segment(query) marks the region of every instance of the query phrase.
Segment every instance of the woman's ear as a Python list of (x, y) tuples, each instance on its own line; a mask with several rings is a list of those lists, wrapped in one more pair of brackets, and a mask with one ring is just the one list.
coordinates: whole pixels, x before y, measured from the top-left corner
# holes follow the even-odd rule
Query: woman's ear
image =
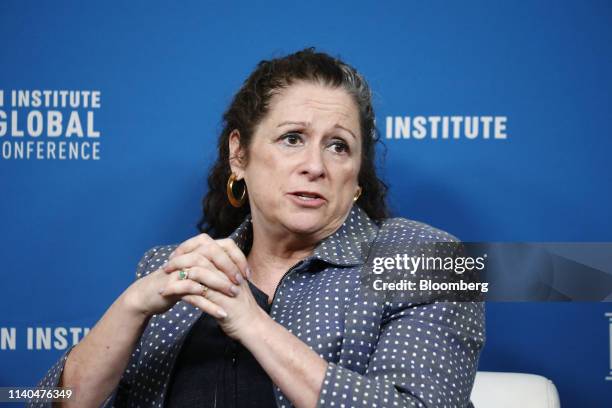
[(244, 153), (242, 148), (240, 144), (240, 134), (238, 130), (234, 129), (229, 136), (229, 161), (232, 173), (236, 174), (236, 179), (239, 180), (243, 178), (244, 168)]

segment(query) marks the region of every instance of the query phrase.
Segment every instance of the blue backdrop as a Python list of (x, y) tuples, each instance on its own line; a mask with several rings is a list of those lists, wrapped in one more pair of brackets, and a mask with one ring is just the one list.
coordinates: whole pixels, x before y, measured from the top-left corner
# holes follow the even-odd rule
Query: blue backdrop
[[(466, 240), (519, 241), (612, 241), (612, 182), (610, 116), (612, 93), (612, 3), (605, 1), (568, 1), (360, 2), (350, 1), (301, 3), (229, 1), (164, 3), (146, 2), (35, 2), (4, 1), (0, 3), (0, 112), (0, 192), (2, 280), (0, 302), (0, 386), (34, 385), (67, 346), (82, 335), (82, 329), (93, 326), (113, 300), (133, 281), (136, 264), (146, 249), (158, 244), (178, 243), (195, 234), (206, 172), (213, 159), (221, 115), (236, 90), (259, 60), (282, 55), (311, 45), (347, 60), (365, 75), (374, 91), (378, 125), (387, 147), (383, 176), (390, 186), (390, 202), (396, 214), (432, 224)], [(612, 382), (605, 379), (610, 373), (610, 327), (604, 314), (612, 309), (607, 303), (490, 303), (487, 310), (487, 342), (481, 358), (480, 370), (528, 372), (548, 376), (558, 387), (563, 406), (612, 406)], [(413, 116), (505, 117), (505, 138), (397, 138), (386, 122)], [(100, 107), (57, 108), (13, 105), (12, 91), (80, 90), (99, 92)], [(46, 157), (50, 144), (59, 150), (60, 142), (98, 147), (98, 159)], [(42, 156), (19, 157), (19, 143), (46, 142)], [(62, 119), (62, 136), (49, 137), (48, 111), (57, 111)], [(53, 332), (51, 346), (38, 337), (47, 328)], [(84, 131), (79, 137), (77, 118)]]

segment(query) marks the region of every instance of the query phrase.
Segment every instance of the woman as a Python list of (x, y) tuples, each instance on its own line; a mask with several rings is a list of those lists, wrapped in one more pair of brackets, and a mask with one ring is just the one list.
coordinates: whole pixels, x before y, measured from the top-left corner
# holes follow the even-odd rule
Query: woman
[(351, 66), (311, 48), (271, 61), (261, 61), (234, 98), (224, 117), (224, 128), (219, 141), (219, 156), (211, 171), (199, 234), (178, 245), (155, 247), (148, 251), (138, 265), (136, 281), (117, 299), (87, 336), (59, 360), (39, 385), (73, 387), (77, 406), (271, 406), (324, 407), (467, 406), (484, 337), (482, 303), (416, 303), (381, 301), (360, 285), (367, 249), (374, 244), (401, 251), (412, 244), (456, 240), (451, 235), (421, 223), (400, 218), (388, 219), (385, 201), (386, 186), (376, 177), (374, 161), (377, 137), (369, 88), (364, 80)]

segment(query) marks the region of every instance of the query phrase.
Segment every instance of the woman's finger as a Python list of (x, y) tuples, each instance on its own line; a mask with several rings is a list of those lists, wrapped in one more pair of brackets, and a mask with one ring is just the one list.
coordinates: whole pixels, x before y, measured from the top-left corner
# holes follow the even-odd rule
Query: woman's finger
[(186, 240), (182, 243), (170, 254), (169, 259), (171, 259), (179, 255), (182, 255), (193, 251), (199, 246), (207, 243), (214, 242), (214, 239), (207, 234), (203, 233)]
[(231, 297), (238, 295), (240, 290), (238, 286), (233, 284), (225, 274), (215, 269), (213, 270), (197, 266), (186, 269), (188, 275), (188, 279), (193, 280), (213, 289), (223, 293)]
[(198, 266), (207, 267), (212, 266), (212, 263), (204, 256), (198, 252), (189, 252), (191, 253), (180, 255), (175, 257), (163, 266), (164, 272), (173, 272), (177, 270), (188, 268), (194, 266)]
[(251, 273), (246, 257), (241, 249), (236, 245), (235, 241), (229, 238), (221, 239), (216, 241), (226, 252), (233, 262), (238, 266), (242, 273), (245, 278), (250, 279)]
[(188, 267), (190, 262), (194, 265), (196, 264), (194, 254), (199, 254), (213, 263), (217, 268), (227, 275), (230, 280), (236, 284), (240, 284), (244, 278), (248, 278), (248, 267), (246, 259), (240, 250), (235, 244), (231, 245), (227, 242), (219, 244), (220, 239), (216, 241), (205, 234), (201, 234), (182, 243), (173, 253), (171, 257), (164, 267), (167, 272)]
[(223, 248), (215, 242), (198, 247), (194, 252), (201, 255), (213, 263), (216, 268), (227, 275), (232, 282), (239, 284), (243, 281), (243, 276), (238, 266)]
[(224, 318), (228, 316), (225, 310), (211, 301), (207, 299), (202, 296), (196, 295), (184, 295), (182, 299), (212, 316), (219, 318)]
[(183, 280), (171, 280), (161, 289), (160, 294), (165, 297), (168, 296), (180, 295), (180, 296), (192, 294), (202, 294), (205, 289), (203, 285), (197, 282), (193, 281), (189, 279)]
[(175, 257), (166, 264), (163, 268), (165, 272), (169, 273), (174, 271), (196, 266), (200, 266), (212, 270), (217, 270), (223, 273), (234, 283), (238, 285), (243, 281), (242, 276), (238, 267), (221, 247), (215, 243), (211, 245), (207, 245), (203, 247), (198, 247), (195, 251)]
[(176, 257), (169, 261), (163, 266), (163, 270), (168, 273), (187, 268), (197, 266), (199, 266), (207, 268), (216, 269), (210, 260), (200, 253), (196, 252), (191, 252)]

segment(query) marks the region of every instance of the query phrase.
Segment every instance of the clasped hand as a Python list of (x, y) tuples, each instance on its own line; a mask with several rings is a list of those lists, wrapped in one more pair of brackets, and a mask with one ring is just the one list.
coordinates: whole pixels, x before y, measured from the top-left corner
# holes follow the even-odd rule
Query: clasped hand
[[(259, 320), (267, 316), (257, 303), (253, 296), (247, 281), (251, 273), (245, 255), (230, 238), (215, 240), (206, 234), (200, 234), (180, 244), (170, 256), (168, 261), (163, 267), (136, 281), (133, 285), (132, 292), (139, 294), (139, 300), (131, 300), (136, 304), (139, 311), (146, 314), (156, 314), (164, 312), (181, 299), (189, 303), (216, 318), (220, 326), (229, 337), (239, 341)], [(187, 279), (179, 279), (179, 271), (186, 271)]]

